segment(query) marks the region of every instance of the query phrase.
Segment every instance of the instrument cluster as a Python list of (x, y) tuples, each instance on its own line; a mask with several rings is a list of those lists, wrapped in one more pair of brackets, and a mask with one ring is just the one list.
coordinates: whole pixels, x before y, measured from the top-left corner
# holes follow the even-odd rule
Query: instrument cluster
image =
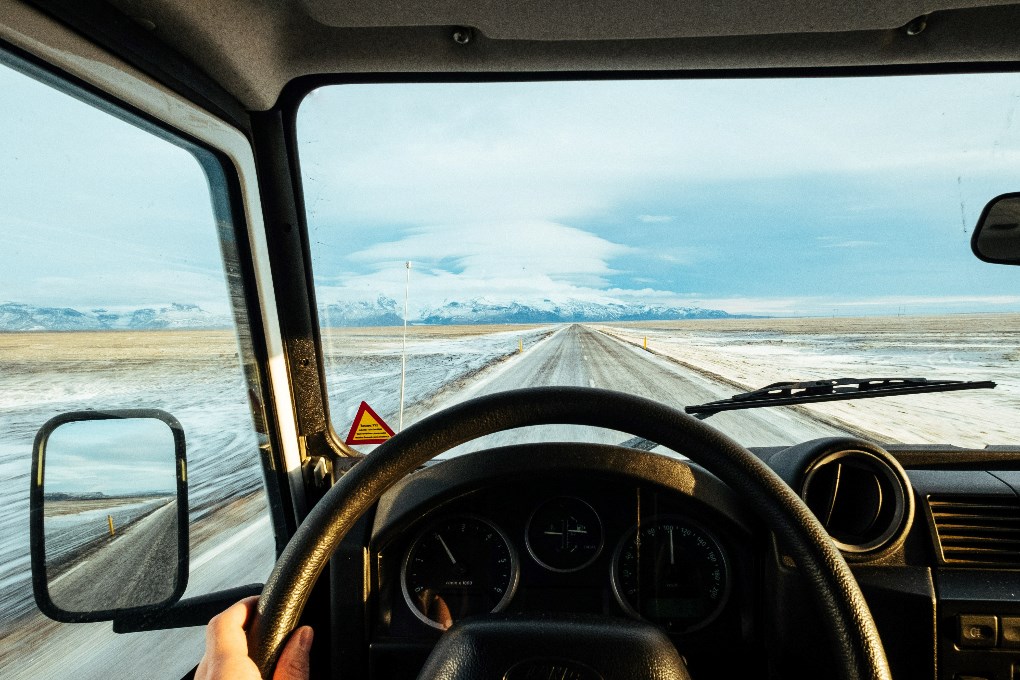
[(377, 580), (381, 623), (389, 636), (413, 637), (425, 630), (442, 631), (466, 617), (497, 612), (556, 612), (599, 613), (645, 619), (680, 637), (711, 626), (725, 611), (739, 609), (732, 602), (738, 575), (734, 570), (745, 554), (737, 529), (723, 514), (696, 499), (667, 491), (595, 481), (585, 484), (546, 483), (477, 490), (425, 512), (379, 548)]

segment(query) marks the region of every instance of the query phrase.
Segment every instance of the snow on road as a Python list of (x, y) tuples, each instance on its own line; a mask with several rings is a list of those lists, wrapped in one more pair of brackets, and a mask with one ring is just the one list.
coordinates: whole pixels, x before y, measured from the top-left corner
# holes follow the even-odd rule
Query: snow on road
[[(747, 445), (778, 445), (845, 431), (871, 432), (888, 441), (955, 443), (1016, 443), (1014, 415), (1020, 406), (1019, 318), (1005, 315), (992, 319), (920, 323), (861, 322), (853, 333), (787, 320), (655, 324), (496, 329), (413, 329), (408, 344), (405, 425), (453, 402), (494, 391), (534, 385), (580, 385), (629, 391), (678, 406), (716, 399), (778, 380), (848, 376), (902, 375), (998, 381), (1001, 388), (983, 395), (922, 395), (788, 409), (768, 409), (715, 415), (710, 422)], [(228, 333), (91, 334), (74, 344), (78, 334), (0, 334), (0, 489), (5, 505), (0, 520), (0, 664), (4, 678), (178, 678), (196, 663), (203, 646), (202, 628), (117, 636), (107, 624), (56, 624), (37, 612), (32, 601), (28, 552), (28, 478), (32, 441), (37, 429), (54, 414), (85, 408), (164, 408), (183, 422), (188, 441), (192, 552), (188, 597), (266, 579), (274, 560), (274, 541), (266, 510), (254, 434), (233, 338)], [(362, 399), (395, 428), (399, 410), (401, 336), (389, 329), (347, 329), (326, 335), (328, 397), (334, 426), (343, 437)], [(629, 435), (586, 428), (557, 427), (540, 431), (523, 430), (487, 438), (463, 449), (550, 438), (621, 443)], [(646, 336), (651, 352), (640, 348)]]
[[(672, 322), (601, 326), (603, 331), (638, 348), (647, 340), (649, 352), (697, 369), (705, 377), (728, 387), (728, 394), (759, 388), (772, 383), (846, 377), (920, 377), (956, 380), (993, 380), (999, 385), (993, 390), (922, 394), (800, 406), (796, 410), (885, 443), (942, 444), (981, 448), (987, 444), (1015, 445), (1020, 435), (1015, 416), (1020, 407), (1020, 314), (958, 315), (939, 317), (883, 317), (868, 319), (770, 319), (691, 323)], [(711, 417), (711, 424), (717, 424), (725, 414)], [(771, 413), (789, 412), (794, 409), (767, 409)]]

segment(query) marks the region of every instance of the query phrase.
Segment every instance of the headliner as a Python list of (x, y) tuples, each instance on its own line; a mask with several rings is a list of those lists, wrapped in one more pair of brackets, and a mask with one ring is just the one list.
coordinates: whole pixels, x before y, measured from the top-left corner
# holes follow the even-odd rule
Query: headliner
[[(1020, 7), (990, 0), (794, 0), (772, 3), (725, 0), (672, 1), (546, 0), (427, 0), (383, 3), (370, 0), (108, 0), (198, 66), (250, 109), (270, 109), (289, 80), (315, 74), (413, 73), (517, 73), (542, 72), (744, 70), (825, 67), (996, 63), (1016, 61)], [(471, 42), (459, 45), (451, 36), (458, 25), (473, 28)], [(926, 14), (923, 31), (907, 30), (909, 23)]]

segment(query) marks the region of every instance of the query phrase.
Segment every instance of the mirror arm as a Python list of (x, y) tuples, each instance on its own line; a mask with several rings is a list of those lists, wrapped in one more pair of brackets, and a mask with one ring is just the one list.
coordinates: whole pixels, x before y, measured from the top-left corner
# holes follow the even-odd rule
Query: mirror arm
[(207, 625), (210, 619), (238, 601), (247, 597), (260, 595), (264, 584), (255, 583), (182, 600), (163, 610), (113, 620), (113, 631), (119, 634)]

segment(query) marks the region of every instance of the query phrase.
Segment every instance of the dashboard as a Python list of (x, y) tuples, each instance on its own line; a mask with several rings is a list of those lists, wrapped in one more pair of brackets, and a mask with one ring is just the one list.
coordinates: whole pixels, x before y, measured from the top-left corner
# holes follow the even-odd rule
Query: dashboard
[[(384, 497), (377, 512), (371, 549), (374, 596), (371, 610), (373, 663), (376, 677), (416, 677), (414, 670), (446, 628), (468, 616), (493, 612), (536, 614), (600, 614), (649, 621), (664, 629), (696, 675), (699, 668), (741, 673), (751, 671), (758, 604), (756, 596), (765, 533), (743, 509), (733, 492), (699, 467), (616, 447), (559, 444), (497, 449), (453, 459), (422, 469)], [(674, 468), (665, 482), (654, 480), (662, 463)]]
[[(816, 610), (793, 562), (730, 488), (691, 462), (622, 447), (582, 444), (536, 444), (493, 449), (435, 462), (415, 472), (384, 494), (363, 532), (365, 665), (373, 678), (414, 678), (445, 629), (468, 617), (497, 611), (503, 615), (601, 615), (649, 621), (663, 630), (688, 664), (692, 677), (825, 677), (833, 672)], [(957, 504), (975, 502), (1020, 527), (1020, 479), (1016, 452), (969, 452), (902, 447), (891, 453), (860, 440), (820, 440), (796, 446), (753, 451), (804, 496), (845, 556), (872, 610), (896, 678), (1013, 678), (1020, 667), (1020, 624), (1016, 643), (1003, 639), (1005, 625), (1019, 622), (1020, 563), (988, 558), (986, 549), (957, 556), (947, 531), (961, 520), (940, 518)]]

